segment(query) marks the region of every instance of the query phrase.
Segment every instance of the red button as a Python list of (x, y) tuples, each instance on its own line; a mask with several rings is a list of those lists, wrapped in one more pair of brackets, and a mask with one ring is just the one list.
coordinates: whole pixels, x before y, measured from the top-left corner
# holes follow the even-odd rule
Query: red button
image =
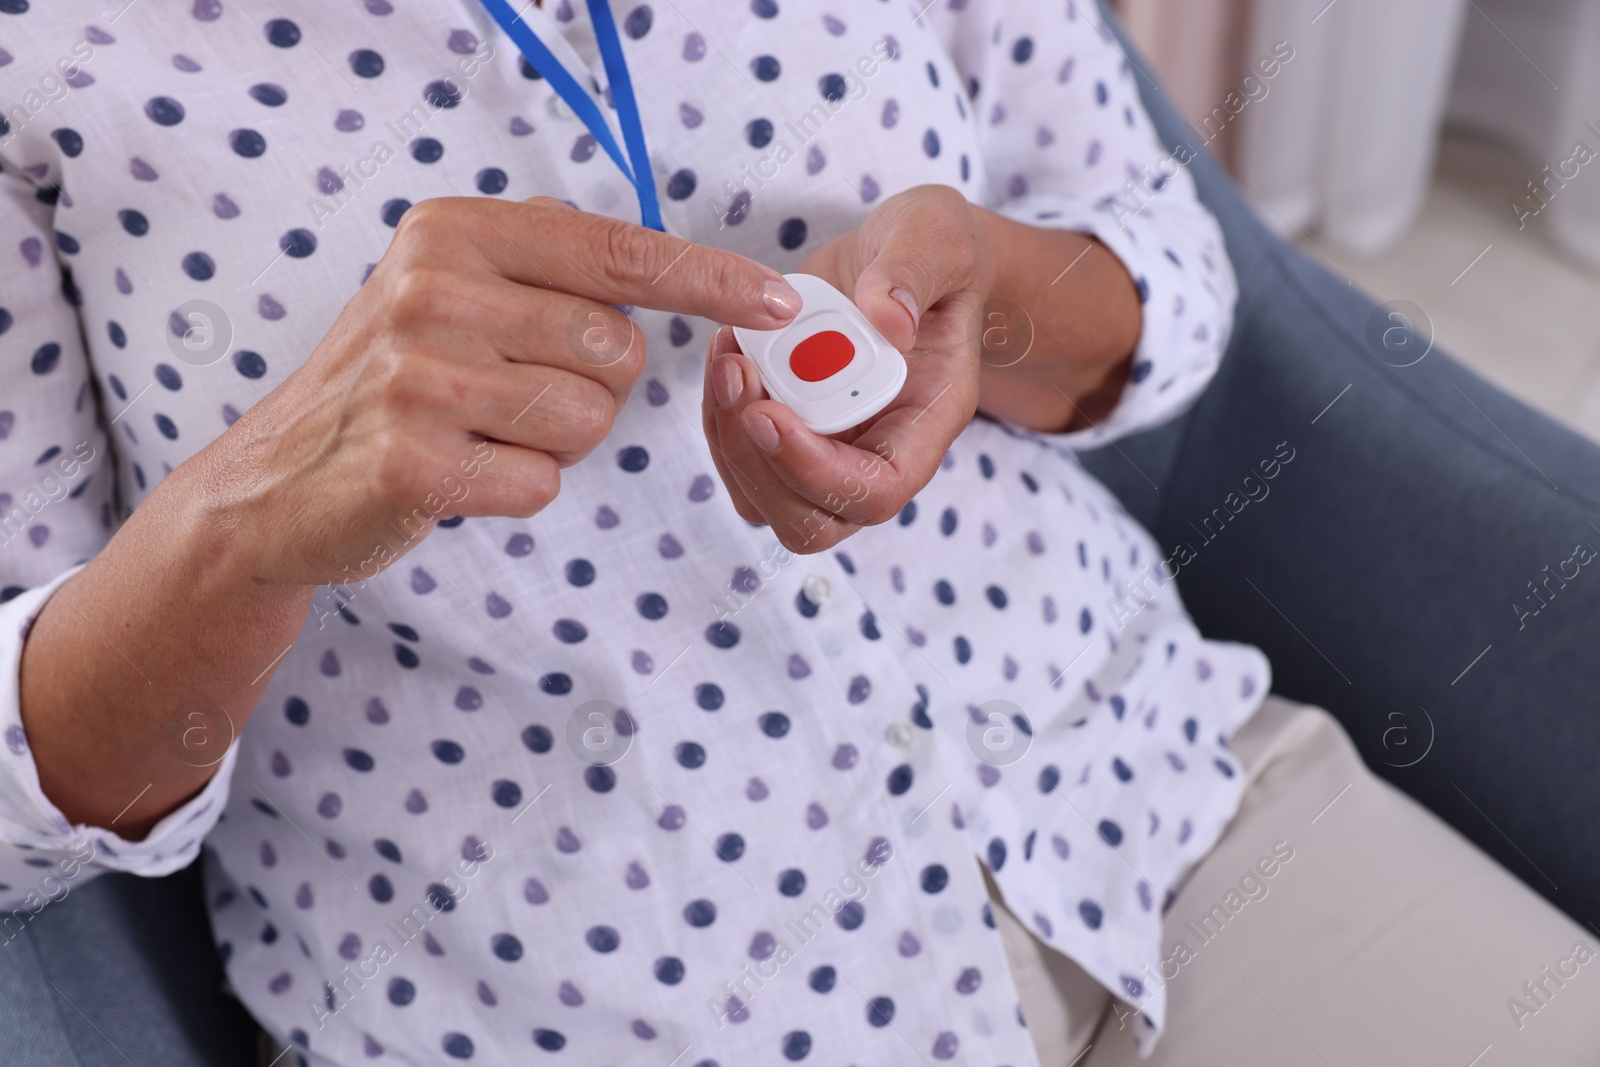
[(854, 346), (844, 334), (837, 331), (825, 331), (808, 337), (793, 349), (789, 362), (792, 371), (799, 379), (809, 382), (822, 381), (836, 374), (850, 364), (855, 354)]

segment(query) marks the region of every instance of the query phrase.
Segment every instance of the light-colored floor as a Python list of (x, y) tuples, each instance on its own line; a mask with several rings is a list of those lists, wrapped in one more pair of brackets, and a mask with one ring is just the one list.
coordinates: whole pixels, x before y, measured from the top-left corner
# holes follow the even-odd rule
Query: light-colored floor
[(1591, 438), (1600, 440), (1600, 276), (1563, 253), (1537, 223), (1520, 233), (1507, 201), (1527, 179), (1528, 166), (1499, 144), (1464, 132), (1451, 131), (1442, 140), (1437, 169), (1422, 216), (1397, 247), (1376, 261), (1363, 261), (1343, 253), (1312, 233), (1302, 246), (1380, 300), (1408, 300), (1423, 308), (1432, 320), (1438, 345), (1510, 392)]

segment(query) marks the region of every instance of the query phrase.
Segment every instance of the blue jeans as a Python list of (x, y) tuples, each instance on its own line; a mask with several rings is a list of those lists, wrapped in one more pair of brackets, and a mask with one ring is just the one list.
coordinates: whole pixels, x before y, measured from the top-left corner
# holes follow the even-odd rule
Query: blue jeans
[[(1242, 289), (1236, 333), (1216, 379), (1192, 410), (1175, 423), (1085, 455), (1084, 462), (1173, 555), (1179, 590), (1204, 633), (1259, 645), (1273, 661), (1278, 693), (1333, 711), (1373, 767), (1578, 920), (1600, 919), (1600, 826), (1593, 813), (1592, 763), (1600, 749), (1600, 655), (1600, 574), (1574, 551), (1581, 541), (1600, 546), (1600, 449), (1496, 390), (1438, 350), (1420, 359), (1383, 308), (1265, 231), (1212, 160), (1201, 154), (1190, 166), (1206, 202), (1221, 219)], [(223, 989), (194, 869), (155, 882), (114, 875), (73, 890), (0, 948), (0, 1060), (23, 1065), (160, 1063), (165, 1067), (252, 1063), (254, 1026)], [(1148, 105), (1169, 145), (1199, 145), (1131, 51)], [(1266, 480), (1261, 463), (1276, 460), (1276, 476)]]

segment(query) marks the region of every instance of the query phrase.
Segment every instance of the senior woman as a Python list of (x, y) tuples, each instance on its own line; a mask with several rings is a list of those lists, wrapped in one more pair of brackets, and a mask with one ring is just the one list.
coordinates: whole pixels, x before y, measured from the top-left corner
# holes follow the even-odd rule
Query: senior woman
[[(70, 882), (100, 869), (162, 875), (206, 852), (210, 915), (233, 988), (268, 1031), (307, 1064), (567, 1059), (575, 1063), (1067, 1062), (1114, 994), (1123, 1027), (1149, 1052), (1167, 1013), (1163, 907), (1224, 832), (1258, 770), (1227, 744), (1267, 696), (1268, 668), (1255, 649), (1205, 641), (1187, 619), (1156, 547), (1068, 452), (1172, 417), (1207, 383), (1228, 336), (1235, 284), (1214, 222), (1152, 134), (1129, 69), (1088, 6), (992, 1), (825, 6), (791, 0), (479, 7), (475, 2), (251, 5), (225, 0), (149, 0), (95, 17), (11, 0), (0, 7), (5, 123), (0, 495), (18, 530), (0, 552), (6, 685), (0, 688), (0, 881), (15, 902), (48, 870)], [(832, 281), (908, 359), (908, 383), (890, 407), (849, 432), (821, 438), (771, 398), (728, 327), (778, 329), (803, 310), (780, 271), (799, 269)], [(1269, 479), (1294, 458), (1287, 444), (1250, 475)], [(1288, 869), (1295, 847), (1276, 843), (1271, 872)]]

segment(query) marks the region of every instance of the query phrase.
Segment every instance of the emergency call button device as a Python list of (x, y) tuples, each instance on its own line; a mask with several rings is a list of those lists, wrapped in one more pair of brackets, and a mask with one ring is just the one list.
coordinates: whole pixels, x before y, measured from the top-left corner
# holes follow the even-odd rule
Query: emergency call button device
[(814, 276), (796, 273), (784, 277), (802, 295), (803, 309), (788, 326), (771, 332), (734, 327), (742, 351), (755, 363), (769, 396), (790, 407), (807, 427), (818, 434), (836, 433), (861, 424), (887, 407), (901, 391), (908, 373), (904, 356), (881, 335), (852, 301), (827, 282)]

